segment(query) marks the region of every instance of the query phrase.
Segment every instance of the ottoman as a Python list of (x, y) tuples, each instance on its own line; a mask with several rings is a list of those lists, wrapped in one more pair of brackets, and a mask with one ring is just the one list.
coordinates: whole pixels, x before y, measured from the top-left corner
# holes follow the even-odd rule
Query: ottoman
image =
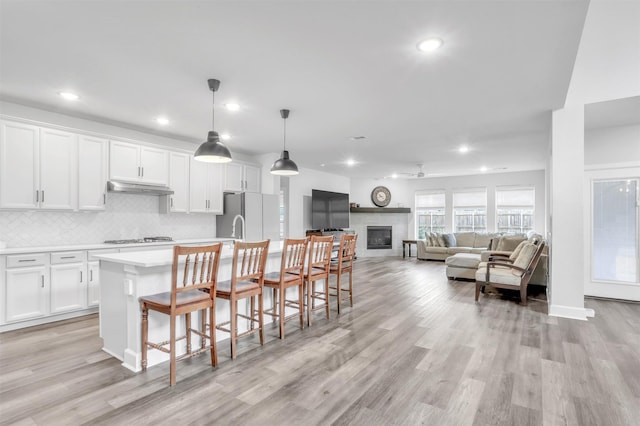
[(467, 279), (475, 281), (476, 272), (479, 264), (481, 261), (481, 255), (473, 253), (458, 253), (446, 258), (445, 262), (446, 266), (446, 276), (450, 279)]

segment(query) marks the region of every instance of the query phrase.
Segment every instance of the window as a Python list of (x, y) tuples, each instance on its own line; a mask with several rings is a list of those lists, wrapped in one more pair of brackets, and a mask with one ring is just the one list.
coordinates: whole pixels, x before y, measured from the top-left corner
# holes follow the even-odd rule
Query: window
[(432, 193), (416, 194), (416, 235), (418, 239), (424, 239), (427, 232), (444, 232), (445, 228), (445, 192), (438, 192)]
[(455, 192), (453, 194), (454, 232), (468, 232), (472, 231), (479, 232), (486, 232), (486, 217), (487, 213), (486, 204), (486, 188), (480, 189), (473, 189)]
[(524, 233), (534, 229), (534, 224), (535, 190), (529, 187), (503, 187), (496, 189), (496, 228), (497, 232), (508, 233)]

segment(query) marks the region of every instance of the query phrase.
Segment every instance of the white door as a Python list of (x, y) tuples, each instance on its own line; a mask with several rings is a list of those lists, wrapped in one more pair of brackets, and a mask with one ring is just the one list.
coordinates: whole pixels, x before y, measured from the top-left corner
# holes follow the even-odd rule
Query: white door
[(590, 208), (586, 213), (585, 222), (585, 246), (588, 250), (585, 254), (586, 277), (585, 295), (629, 300), (640, 301), (640, 167), (586, 171), (585, 200), (589, 200)]
[(77, 203), (77, 135), (70, 133), (51, 129), (41, 128), (40, 133), (40, 208), (54, 210), (75, 210)]
[(208, 210), (210, 213), (219, 214), (223, 214), (223, 164), (209, 163), (207, 176), (209, 205)]
[(209, 164), (195, 160), (191, 156), (190, 167), (190, 212), (206, 213), (208, 210), (209, 201), (207, 191), (208, 187), (207, 182)]
[(92, 307), (99, 306), (100, 296), (99, 265), (99, 261), (89, 261), (87, 264), (88, 274), (86, 278), (87, 284), (87, 295), (88, 307)]
[(174, 192), (174, 194), (170, 196), (170, 203), (169, 207), (171, 212), (188, 212), (189, 190), (189, 163), (190, 155), (179, 153), (171, 152), (169, 157), (170, 161), (169, 169), (170, 171), (169, 186)]
[(142, 146), (140, 153), (141, 178), (143, 182), (151, 184), (168, 185), (169, 179), (169, 151)]
[(86, 275), (85, 267), (84, 263), (71, 263), (65, 264), (51, 265), (50, 283), (51, 313), (57, 313), (83, 309), (87, 307), (87, 298)]
[(5, 310), (7, 322), (18, 321), (41, 317), (47, 315), (47, 309), (46, 266), (10, 269), (6, 270), (6, 289)]
[(38, 127), (17, 123), (2, 121), (0, 125), (0, 208), (35, 209), (39, 204), (39, 188), (38, 149), (39, 131)]
[(110, 179), (134, 182), (138, 182), (141, 178), (140, 159), (140, 146), (128, 143), (116, 141), (110, 141), (109, 168), (109, 173)]
[(260, 177), (261, 179), (261, 169), (258, 167), (246, 165), (244, 167), (245, 186), (244, 190), (247, 192), (254, 192), (261, 193)]
[(244, 186), (243, 182), (244, 178), (243, 173), (243, 165), (236, 163), (227, 163), (223, 165), (224, 169), (224, 190), (231, 192), (240, 192), (244, 190)]
[(104, 139), (86, 136), (80, 136), (78, 146), (78, 208), (81, 210), (105, 210), (108, 155), (108, 140)]

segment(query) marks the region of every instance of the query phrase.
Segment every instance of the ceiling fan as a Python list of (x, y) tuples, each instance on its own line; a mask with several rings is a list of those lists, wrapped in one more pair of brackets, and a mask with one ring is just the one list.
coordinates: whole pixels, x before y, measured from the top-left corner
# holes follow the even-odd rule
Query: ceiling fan
[(406, 172), (398, 173), (398, 175), (403, 175), (412, 178), (421, 178), (425, 177), (425, 173), (423, 171), (423, 164), (420, 163), (415, 165), (418, 167), (418, 171), (415, 173), (408, 173)]

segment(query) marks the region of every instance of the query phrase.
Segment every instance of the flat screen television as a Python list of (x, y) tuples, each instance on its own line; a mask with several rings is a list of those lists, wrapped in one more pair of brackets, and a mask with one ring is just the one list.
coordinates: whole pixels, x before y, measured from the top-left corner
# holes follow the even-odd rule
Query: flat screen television
[(326, 230), (333, 229), (349, 228), (349, 214), (350, 210), (349, 199), (349, 194), (332, 192), (312, 189), (312, 225), (314, 229)]

